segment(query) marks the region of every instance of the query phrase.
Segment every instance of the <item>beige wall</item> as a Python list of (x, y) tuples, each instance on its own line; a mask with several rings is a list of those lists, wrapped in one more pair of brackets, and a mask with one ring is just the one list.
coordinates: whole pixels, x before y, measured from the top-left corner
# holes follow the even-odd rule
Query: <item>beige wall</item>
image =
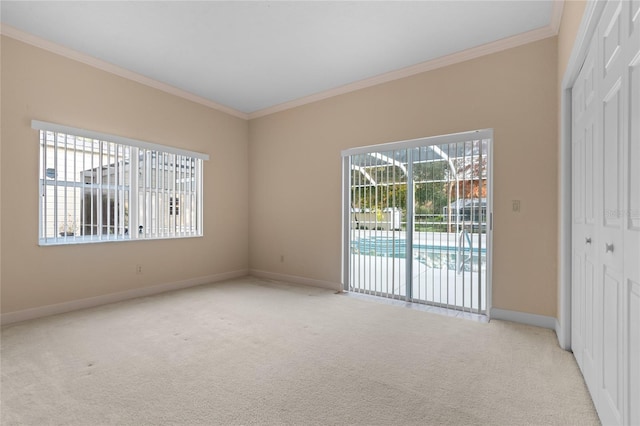
[[(248, 269), (248, 125), (246, 121), (116, 76), (2, 36), (2, 124), (1, 137), (2, 227), (1, 250), (2, 312), (5, 313), (160, 284)], [(32, 118), (144, 140), (210, 154), (211, 158), (204, 166), (204, 237), (178, 240), (124, 242), (72, 246), (38, 247), (38, 132), (29, 128)], [(143, 275), (135, 275), (135, 264), (143, 264)]]
[[(570, 1), (566, 2), (559, 36), (462, 63), (306, 105), (247, 122), (2, 36), (1, 173), (1, 291), (3, 313), (176, 281), (248, 269), (308, 278), (339, 289), (341, 249), (341, 150), (353, 147), (484, 128), (495, 129), (494, 209), (495, 213), (493, 307), (551, 316), (557, 313), (557, 211), (558, 89), (586, 3)], [(205, 164), (205, 237), (196, 239), (50, 247), (37, 247), (37, 133), (30, 128), (30, 119), (55, 122), (209, 153), (212, 159)], [(511, 199), (521, 199), (522, 213), (511, 213)], [(136, 263), (145, 266), (143, 275), (135, 275)]]
[[(462, 63), (350, 93), (250, 121), (250, 268), (257, 270), (304, 277), (333, 284), (336, 289), (340, 287), (341, 247), (341, 150), (352, 147), (486, 128), (495, 129), (493, 307), (550, 316), (556, 316), (557, 266), (557, 38), (554, 37)], [(521, 200), (521, 213), (513, 213), (510, 206), (513, 199)]]

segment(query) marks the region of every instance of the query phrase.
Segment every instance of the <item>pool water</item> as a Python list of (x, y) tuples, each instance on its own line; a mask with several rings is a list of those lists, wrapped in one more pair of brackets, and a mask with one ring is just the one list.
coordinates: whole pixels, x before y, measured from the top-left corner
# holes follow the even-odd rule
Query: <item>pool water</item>
[[(478, 270), (479, 265), (484, 271), (486, 264), (486, 248), (479, 249), (476, 247), (471, 248), (467, 246), (461, 249), (455, 245), (455, 241), (451, 241), (454, 245), (413, 244), (413, 258), (417, 261), (431, 268), (455, 270), (459, 266), (457, 256), (461, 252), (463, 264), (462, 267), (465, 271)], [(351, 254), (354, 255), (385, 257), (400, 259), (406, 258), (406, 240), (398, 238), (370, 237), (351, 241)]]

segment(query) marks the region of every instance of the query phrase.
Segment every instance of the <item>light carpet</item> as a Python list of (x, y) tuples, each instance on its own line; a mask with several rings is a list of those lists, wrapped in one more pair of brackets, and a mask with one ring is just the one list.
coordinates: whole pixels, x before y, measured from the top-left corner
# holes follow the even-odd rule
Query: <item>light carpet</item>
[(162, 425), (261, 424), (472, 425), (599, 425), (598, 419), (572, 354), (559, 348), (553, 331), (501, 321), (482, 323), (341, 295), (322, 289), (289, 285), (248, 277), (5, 326), (2, 331), (1, 416), (2, 425)]

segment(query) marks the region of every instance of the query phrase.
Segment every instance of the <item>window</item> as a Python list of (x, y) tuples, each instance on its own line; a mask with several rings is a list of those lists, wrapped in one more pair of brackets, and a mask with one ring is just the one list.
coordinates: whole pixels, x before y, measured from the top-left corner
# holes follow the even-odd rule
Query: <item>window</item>
[(191, 237), (202, 236), (202, 174), (203, 160), (209, 160), (207, 155), (135, 140), (33, 120), (32, 127), (40, 130), (39, 227), (39, 244), (44, 245)]

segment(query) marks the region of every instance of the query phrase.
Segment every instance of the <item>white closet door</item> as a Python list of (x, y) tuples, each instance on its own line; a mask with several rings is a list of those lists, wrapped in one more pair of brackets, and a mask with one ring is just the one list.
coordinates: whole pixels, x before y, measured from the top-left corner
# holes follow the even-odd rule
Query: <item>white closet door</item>
[(590, 391), (602, 422), (607, 425), (622, 424), (640, 425), (640, 1), (609, 0), (604, 6), (583, 67), (573, 87), (572, 146), (572, 189), (573, 195), (572, 238), (572, 348)]
[(593, 332), (596, 325), (593, 312), (596, 307), (594, 303), (594, 281), (597, 274), (597, 262), (593, 252), (599, 243), (599, 235), (595, 230), (600, 210), (600, 200), (598, 187), (601, 186), (599, 155), (601, 143), (598, 134), (597, 108), (598, 104), (595, 83), (599, 76), (599, 69), (596, 65), (596, 45), (592, 44), (584, 64), (573, 89), (573, 180), (573, 269), (572, 292), (573, 296), (572, 311), (572, 350), (587, 381), (595, 377), (596, 356), (595, 343), (598, 334)]
[(624, 247), (625, 251), (624, 266), (624, 277), (626, 297), (625, 315), (626, 319), (625, 339), (625, 381), (624, 386), (626, 390), (626, 423), (633, 425), (640, 425), (640, 0), (622, 3), (627, 10), (623, 11), (628, 27), (628, 39), (625, 44), (626, 50), (623, 56), (627, 58), (625, 66), (625, 75), (629, 83), (629, 97), (627, 101), (629, 113), (629, 124), (623, 151), (624, 165), (624, 192), (626, 196), (626, 204), (625, 209), (628, 213), (624, 219)]
[(624, 399), (623, 395), (623, 323), (624, 317), (623, 226), (624, 218), (623, 197), (623, 163), (624, 133), (626, 89), (628, 82), (624, 77), (624, 60), (622, 43), (624, 38), (623, 4), (617, 1), (608, 3), (603, 13), (597, 34), (601, 48), (600, 66), (603, 73), (600, 89), (602, 125), (601, 129), (602, 147), (601, 156), (603, 168), (601, 190), (602, 208), (601, 245), (595, 249), (600, 251), (599, 261), (600, 273), (598, 284), (599, 301), (601, 305), (601, 332), (598, 327), (594, 330), (602, 335), (601, 360), (601, 376), (597, 385), (599, 396), (599, 413), (604, 424), (622, 424)]

